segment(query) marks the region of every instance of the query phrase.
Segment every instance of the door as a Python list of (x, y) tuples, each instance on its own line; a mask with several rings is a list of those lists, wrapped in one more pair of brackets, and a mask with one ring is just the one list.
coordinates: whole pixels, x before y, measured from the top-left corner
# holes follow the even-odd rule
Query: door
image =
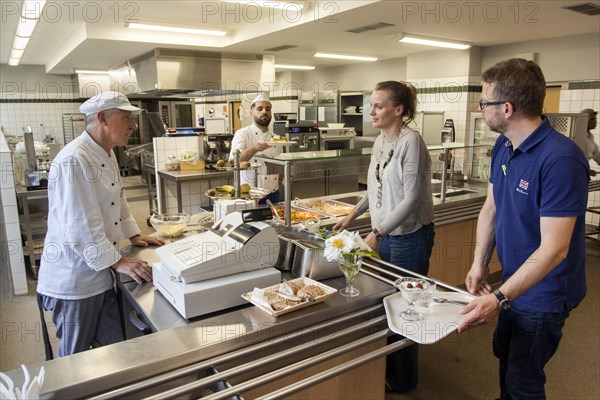
[(234, 133), (239, 129), (242, 128), (242, 120), (241, 111), (242, 113), (241, 105), (241, 101), (234, 101), (230, 103), (230, 110), (232, 111), (230, 115), (230, 120), (231, 132)]
[(543, 114), (554, 113), (558, 113), (559, 111), (560, 94), (561, 86), (555, 86), (553, 87), (546, 87), (546, 96), (544, 100), (543, 109)]

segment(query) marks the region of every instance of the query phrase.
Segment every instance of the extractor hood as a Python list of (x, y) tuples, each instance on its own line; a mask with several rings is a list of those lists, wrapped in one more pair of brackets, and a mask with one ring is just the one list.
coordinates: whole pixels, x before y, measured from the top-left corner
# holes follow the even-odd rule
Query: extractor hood
[(193, 51), (170, 49), (155, 49), (150, 52), (131, 59), (110, 69), (109, 73), (112, 88), (118, 87), (120, 91), (132, 98), (143, 98), (170, 97), (185, 98), (202, 97), (240, 93), (254, 93), (262, 91), (268, 91), (275, 79), (274, 56), (242, 54), (231, 54), (216, 52)]

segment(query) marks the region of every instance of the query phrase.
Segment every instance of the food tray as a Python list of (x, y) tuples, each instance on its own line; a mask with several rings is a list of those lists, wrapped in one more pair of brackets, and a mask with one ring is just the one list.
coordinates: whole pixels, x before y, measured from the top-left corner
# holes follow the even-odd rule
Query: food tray
[[(461, 315), (460, 312), (464, 306), (448, 303), (438, 303), (432, 302), (430, 307), (425, 307), (415, 304), (415, 311), (423, 315), (422, 321), (413, 322), (407, 321), (401, 318), (400, 313), (408, 308), (408, 304), (402, 297), (401, 293), (399, 292), (384, 298), (384, 304), (389, 328), (394, 332), (402, 335), (420, 344), (431, 344), (437, 342), (456, 330), (461, 322), (465, 319), (467, 315)], [(468, 302), (472, 301), (475, 297), (468, 294), (456, 292), (446, 292), (436, 291), (433, 297), (439, 297), (454, 300), (464, 301)]]
[(250, 167), (241, 167), (227, 166), (219, 167), (215, 165), (215, 169), (219, 170), (220, 171), (226, 171), (245, 170), (254, 170), (261, 166), (263, 164), (259, 163), (250, 163)]
[(267, 144), (274, 147), (282, 147), (294, 145), (298, 143), (297, 141), (287, 141), (283, 142), (279, 141), (266, 141)]
[(354, 207), (354, 206), (341, 202), (334, 200), (300, 200), (296, 201), (296, 205), (305, 208), (322, 213), (332, 216), (337, 217), (344, 216), (350, 213)]
[[(306, 286), (313, 285), (317, 286), (325, 291), (325, 294), (315, 298), (315, 301), (310, 302), (306, 301), (293, 306), (290, 306), (284, 309), (277, 311), (269, 309), (254, 301), (252, 297), (252, 291), (241, 295), (245, 300), (253, 304), (264, 312), (276, 317), (282, 315), (316, 304), (320, 303), (338, 291), (338, 290), (306, 277), (301, 277), (301, 278), (290, 280), (287, 283)], [(279, 284), (264, 288), (265, 292), (274, 292), (280, 288), (282, 284)]]
[[(303, 208), (295, 206), (291, 206), (291, 223), (298, 223), (306, 221), (312, 219), (322, 219), (329, 218), (329, 216), (324, 214), (312, 211), (307, 210)], [(285, 220), (285, 206), (280, 204), (274, 206), (277, 211), (278, 216), (273, 214), (274, 218), (283, 221)]]
[(248, 193), (242, 193), (239, 197), (235, 197), (234, 193), (223, 192), (217, 191), (217, 195), (213, 196), (209, 195), (208, 191), (203, 194), (213, 200), (238, 199), (262, 199), (272, 192), (267, 189), (251, 187)]

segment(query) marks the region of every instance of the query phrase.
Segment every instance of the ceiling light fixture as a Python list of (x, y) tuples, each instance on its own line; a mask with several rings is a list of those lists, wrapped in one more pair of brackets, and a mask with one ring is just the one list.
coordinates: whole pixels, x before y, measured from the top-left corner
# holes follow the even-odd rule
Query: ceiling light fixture
[(85, 74), (104, 75), (108, 75), (109, 73), (108, 71), (100, 70), (84, 70), (76, 69), (75, 72), (77, 74)]
[(299, 11), (303, 9), (304, 5), (298, 2), (292, 2), (272, 0), (224, 0), (225, 2), (232, 3), (237, 3), (242, 5), (261, 6), (259, 7), (282, 9)]
[(376, 61), (379, 59), (375, 57), (364, 56), (344, 55), (338, 54), (324, 53), (318, 52), (313, 55), (314, 57), (323, 58), (343, 59), (347, 60), (368, 61)]
[(283, 69), (287, 69), (306, 70), (314, 70), (315, 68), (315, 66), (309, 66), (295, 65), (275, 64), (274, 67), (276, 68)]
[(222, 30), (202, 29), (188, 28), (168, 26), (136, 23), (127, 23), (126, 26), (133, 29), (147, 30), (167, 32), (181, 33), (192, 34), (204, 35), (223, 36), (227, 35), (227, 31)]
[(442, 39), (420, 36), (409, 34), (402, 34), (398, 42), (431, 46), (449, 48), (454, 49), (458, 49), (462, 50), (469, 49), (472, 45), (471, 43)]
[(9, 58), (8, 65), (13, 66), (18, 66), (29, 41), (38, 22), (44, 6), (47, 0), (25, 0), (22, 5), (21, 11), (10, 57)]

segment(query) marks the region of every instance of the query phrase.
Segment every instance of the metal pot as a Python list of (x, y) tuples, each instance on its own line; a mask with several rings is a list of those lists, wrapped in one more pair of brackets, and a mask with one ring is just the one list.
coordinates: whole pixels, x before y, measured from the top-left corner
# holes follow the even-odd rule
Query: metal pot
[(281, 224), (272, 224), (278, 235), (280, 247), (279, 253), (276, 265), (281, 271), (288, 271), (292, 270), (296, 246), (294, 242), (296, 240), (317, 240), (318, 238), (311, 233), (301, 229), (289, 227)]
[(297, 240), (293, 241), (295, 245), (295, 250), (292, 268), (292, 274), (298, 277), (307, 277), (316, 280), (322, 280), (337, 277), (342, 275), (341, 269), (336, 261), (331, 262), (326, 259), (324, 255), (324, 240), (318, 239), (316, 240)]
[(292, 239), (279, 235), (278, 234), (280, 247), (279, 248), (279, 253), (276, 265), (279, 270), (286, 271), (291, 271), (292, 267), (295, 250), (296, 245), (294, 243)]

